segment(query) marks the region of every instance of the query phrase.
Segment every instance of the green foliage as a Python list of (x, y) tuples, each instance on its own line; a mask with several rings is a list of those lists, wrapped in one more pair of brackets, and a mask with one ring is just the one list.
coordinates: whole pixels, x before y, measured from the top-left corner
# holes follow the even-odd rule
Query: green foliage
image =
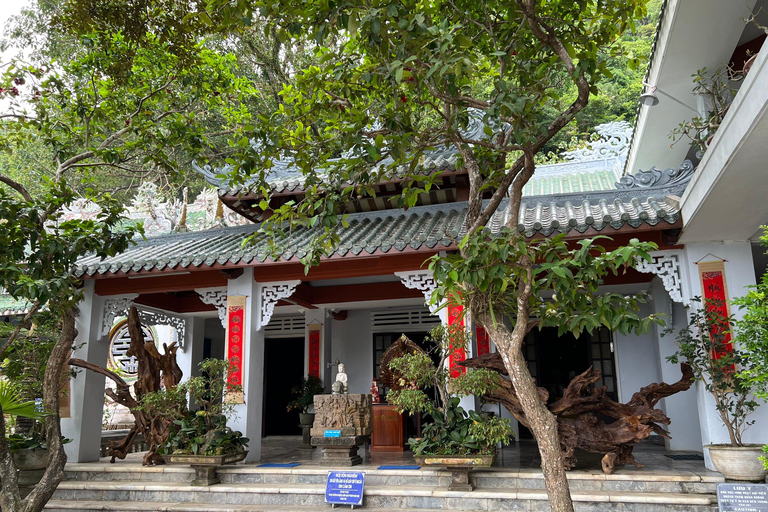
[(0, 411), (4, 414), (16, 416), (21, 416), (32, 419), (44, 419), (45, 413), (39, 410), (34, 401), (24, 401), (21, 397), (19, 386), (7, 380), (0, 380)]
[[(684, 360), (691, 366), (696, 380), (701, 381), (714, 398), (716, 408), (728, 432), (733, 445), (742, 446), (742, 432), (755, 422), (747, 419), (749, 415), (759, 404), (752, 397), (755, 386), (748, 376), (755, 370), (755, 360), (751, 354), (733, 343), (730, 338), (734, 325), (734, 318), (722, 316), (720, 310), (722, 303), (716, 301), (706, 300), (702, 306), (689, 313), (690, 317), (689, 325), (677, 333), (678, 351), (667, 359), (674, 364)], [(701, 302), (700, 298), (694, 298), (694, 302)]]
[[(226, 425), (228, 415), (231, 415), (234, 406), (225, 399), (226, 393), (239, 393), (243, 388), (228, 383), (228, 373), (231, 368), (229, 361), (216, 359), (207, 359), (200, 363), (200, 376), (190, 378), (171, 389), (164, 389), (144, 395), (141, 400), (141, 407), (152, 416), (154, 421), (160, 421), (170, 424), (169, 435), (157, 453), (174, 454), (219, 455), (241, 453), (245, 450), (249, 441), (238, 431), (234, 431)], [(195, 411), (188, 411), (187, 406), (188, 400), (199, 408)]]
[(297, 397), (286, 405), (287, 412), (298, 409), (303, 413), (307, 413), (309, 408), (313, 405), (313, 400), (315, 395), (324, 393), (324, 389), (321, 381), (319, 377), (310, 374), (307, 378), (302, 377), (301, 383), (292, 389), (292, 393)]
[[(2, 366), (3, 375), (20, 387), (23, 396), (31, 400), (43, 397), (43, 382), (48, 359), (56, 342), (56, 328), (54, 319), (42, 317), (44, 322), (35, 326), (33, 331), (22, 329), (15, 342), (8, 346)], [(0, 340), (7, 340), (15, 330), (14, 326), (4, 323), (0, 323)], [(71, 372), (65, 372), (64, 378), (68, 379), (74, 374)]]
[(726, 113), (738, 89), (737, 83), (745, 77), (745, 73), (741, 70), (736, 70), (726, 65), (712, 71), (704, 68), (698, 70), (692, 75), (694, 87), (692, 91), (694, 95), (701, 97), (711, 106), (707, 114), (696, 116), (690, 120), (680, 123), (669, 135), (673, 145), (683, 140), (687, 140), (702, 152), (706, 151), (710, 141), (721, 124)]
[(465, 372), (453, 377), (449, 383), (449, 389), (453, 392), (461, 396), (468, 396), (473, 395), (478, 397), (482, 397), (491, 393), (497, 389), (501, 378), (498, 372), (485, 368), (478, 368), (476, 369), (469, 369)]
[[(485, 369), (469, 369), (463, 374), (453, 375), (445, 369), (447, 357), (458, 348), (465, 348), (469, 338), (467, 330), (457, 325), (448, 327), (441, 325), (432, 329), (428, 337), (440, 355), (439, 363), (435, 364), (430, 356), (424, 353), (408, 354), (390, 361), (389, 368), (396, 374), (400, 375), (400, 386), (408, 386), (399, 390), (389, 390), (386, 399), (401, 411), (427, 413), (433, 420), (422, 425), (422, 438), (410, 439), (409, 443), (415, 454), (453, 455), (488, 454), (495, 453), (498, 443), (508, 444), (512, 433), (510, 421), (494, 417), (485, 418), (473, 411), (466, 413), (459, 405), (460, 397), (471, 395), (481, 396), (492, 392), (498, 387), (500, 376), (495, 372)], [(425, 390), (430, 387), (436, 388), (436, 399), (431, 400)]]
[[(411, 354), (406, 354), (398, 358), (393, 359), (389, 364), (389, 369), (401, 375), (400, 382), (401, 386), (409, 385), (417, 388), (421, 388), (433, 385), (435, 378), (442, 378), (442, 375), (436, 375), (442, 369), (436, 368), (429, 354), (422, 352)], [(434, 335), (429, 337), (434, 340)]]
[(462, 254), (431, 258), (430, 266), (439, 284), (432, 300), (436, 303), (446, 298), (461, 295), (464, 304), (471, 304), (475, 312), (490, 315), (496, 325), (506, 316), (516, 317), (520, 282), (527, 280), (525, 267), (518, 265), (522, 261), (538, 262), (533, 266), (529, 304), (530, 311), (537, 313), (537, 325), (557, 327), (560, 334), (571, 331), (576, 337), (583, 331), (591, 331), (602, 325), (625, 334), (631, 331), (647, 332), (654, 323), (663, 325), (663, 320), (654, 314), (642, 319), (637, 314), (640, 304), (645, 300), (643, 296), (626, 296), (615, 293), (597, 293), (605, 275), (617, 275), (640, 260), (650, 258), (648, 252), (657, 249), (655, 244), (632, 239), (629, 245), (608, 252), (596, 242), (601, 239), (610, 240), (607, 236), (581, 240), (573, 248), (565, 239), (565, 235), (558, 235), (551, 238), (528, 241), (505, 227), (499, 236), (492, 237), (483, 229), (465, 236), (461, 243)]
[[(57, 162), (65, 169), (69, 186), (88, 197), (88, 189), (118, 192), (139, 185), (144, 178), (168, 186), (168, 181), (181, 182), (188, 179), (189, 161), (227, 154), (226, 136), (242, 137), (241, 127), (251, 120), (246, 104), (258, 97), (249, 80), (236, 74), (237, 60), (231, 52), (216, 52), (197, 42), (188, 48), (193, 60), (172, 53), (174, 48), (163, 36), (147, 34), (140, 47), (135, 47), (126, 33), (97, 31), (65, 33), (51, 20), (66, 12), (54, 7), (52, 13), (46, 12), (46, 2), (39, 2), (38, 8), (27, 10), (17, 19), (10, 43), (28, 44), (20, 59), (5, 63), (0, 81), (0, 94), (6, 107), (0, 129), (0, 148), (7, 153), (0, 159), (0, 172), (38, 192), (44, 178), (59, 178)], [(29, 37), (25, 29), (42, 32)], [(66, 55), (60, 55), (62, 45), (67, 48)]]
[(170, 454), (219, 455), (235, 454), (244, 452), (249, 441), (238, 431), (234, 431), (226, 425), (226, 415), (206, 415), (203, 410), (198, 413), (181, 419), (175, 420), (168, 439), (164, 444), (159, 452)]
[(476, 454), (485, 455), (495, 454), (498, 443), (508, 444), (512, 434), (510, 420), (494, 417), (487, 419), (482, 417), (473, 410), (467, 414), (459, 405), (460, 398), (454, 397), (448, 400), (444, 411), (435, 411), (431, 413), (432, 421), (423, 425), (421, 438), (412, 438), (408, 441), (414, 455), (472, 455)]
[(45, 304), (55, 298), (69, 305), (77, 304), (80, 296), (72, 276), (78, 258), (88, 253), (105, 257), (126, 249), (136, 231), (131, 228), (121, 232), (112, 231), (121, 221), (122, 206), (106, 196), (101, 200), (102, 210), (94, 219), (65, 219), (63, 210), (77, 198), (64, 181), (50, 182), (47, 192), (41, 197), (22, 200), (4, 188), (0, 188), (0, 242), (4, 248), (0, 256), (0, 283), (11, 296)]
[[(742, 317), (734, 322), (736, 336), (734, 341), (743, 352), (749, 355), (750, 365), (741, 368), (743, 377), (747, 378), (754, 387), (755, 394), (764, 400), (768, 400), (768, 273), (765, 273), (757, 284), (749, 287), (749, 292), (743, 297), (732, 299), (732, 304), (739, 307), (742, 313)], [(764, 245), (768, 246), (768, 230), (761, 238)]]

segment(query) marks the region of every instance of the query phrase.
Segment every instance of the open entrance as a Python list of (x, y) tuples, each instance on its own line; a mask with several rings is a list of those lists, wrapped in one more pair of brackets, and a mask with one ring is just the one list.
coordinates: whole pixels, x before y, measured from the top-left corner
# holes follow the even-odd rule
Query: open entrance
[(304, 360), (305, 342), (304, 337), (297, 337), (283, 338), (265, 338), (264, 385), (264, 398), (262, 428), (263, 436), (286, 435), (300, 435), (299, 419), (296, 411), (287, 412), (286, 406), (293, 398), (292, 388), (299, 385), (304, 374)]
[[(549, 393), (549, 404), (561, 398), (565, 389), (572, 379), (592, 366), (601, 371), (603, 377), (593, 385), (599, 387), (606, 386), (606, 395), (618, 402), (618, 394), (615, 362), (611, 332), (606, 328), (602, 327), (591, 333), (582, 333), (578, 338), (569, 333), (559, 336), (556, 328), (535, 329), (527, 337), (523, 350), (531, 375), (536, 379), (537, 385), (546, 389)], [(520, 438), (531, 440), (532, 436), (526, 428), (520, 425)]]

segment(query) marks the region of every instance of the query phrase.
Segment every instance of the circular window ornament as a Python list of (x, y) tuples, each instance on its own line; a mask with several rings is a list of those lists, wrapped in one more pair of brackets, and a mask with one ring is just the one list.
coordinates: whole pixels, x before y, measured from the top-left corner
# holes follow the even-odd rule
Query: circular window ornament
[[(125, 354), (130, 348), (131, 342), (127, 318), (116, 324), (111, 330), (110, 337), (109, 366), (114, 369), (130, 378), (135, 378), (138, 373), (138, 362), (135, 356), (129, 356)], [(141, 328), (144, 338), (144, 342), (150, 342), (154, 343), (154, 337), (151, 329), (141, 324)]]

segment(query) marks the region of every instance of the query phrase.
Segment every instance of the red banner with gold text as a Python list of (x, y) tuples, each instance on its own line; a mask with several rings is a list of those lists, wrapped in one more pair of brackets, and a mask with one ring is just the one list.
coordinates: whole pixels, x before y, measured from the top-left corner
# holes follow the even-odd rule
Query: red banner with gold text
[(321, 329), (322, 325), (319, 324), (309, 325), (308, 346), (308, 375), (320, 378), (320, 347)]
[(481, 356), (490, 353), (490, 339), (488, 334), (486, 330), (481, 326), (477, 326), (476, 333), (477, 356)]
[[(449, 366), (451, 377), (457, 377), (466, 372), (465, 368), (456, 364), (456, 362), (466, 360), (466, 354), (464, 348), (460, 347), (454, 349), (452, 345), (450, 348), (451, 352), (449, 358)], [(464, 327), (463, 305), (448, 305), (448, 323), (449, 327), (457, 326)]]
[[(247, 296), (231, 296), (227, 298), (227, 331), (226, 336), (227, 344), (226, 351), (227, 359), (230, 364), (230, 370), (228, 378), (228, 383), (233, 386), (242, 386), (245, 367), (244, 355), (245, 349), (244, 341), (245, 335), (245, 309)], [(230, 403), (244, 403), (244, 395), (242, 391), (236, 392), (227, 392), (226, 401)]]
[[(713, 262), (704, 262), (698, 264), (704, 301), (708, 311), (715, 311), (719, 317), (728, 318), (730, 314), (727, 301), (728, 295), (723, 261), (717, 261)], [(723, 335), (723, 341), (726, 351), (732, 351), (731, 334), (726, 324), (719, 326), (715, 326), (711, 329), (724, 330), (728, 330)], [(710, 335), (714, 338), (720, 334), (719, 332), (711, 332)], [(715, 358), (719, 357), (719, 354), (715, 353)]]

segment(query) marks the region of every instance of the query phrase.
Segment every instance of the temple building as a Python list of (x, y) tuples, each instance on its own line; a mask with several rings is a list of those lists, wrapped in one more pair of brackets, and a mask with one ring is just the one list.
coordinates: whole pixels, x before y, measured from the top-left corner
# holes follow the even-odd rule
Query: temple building
[[(452, 321), (444, 310), (430, 309), (426, 302), (436, 284), (423, 262), (430, 256), (453, 251), (464, 232), (469, 182), (454, 150), (434, 149), (420, 163), (423, 172), (440, 173), (441, 186), (421, 195), (418, 205), (404, 211), (394, 206), (403, 184), (396, 179), (378, 185), (376, 198), (365, 198), (346, 205), (350, 221), (334, 251), (306, 273), (300, 259), (313, 235), (312, 229), (297, 230), (279, 257), (270, 254), (262, 234), (243, 247), (244, 238), (256, 233), (265, 213), (247, 183), (232, 188), (217, 169), (200, 168), (224, 205), (240, 219), (209, 229), (152, 236), (117, 256), (102, 261), (89, 257), (79, 263), (86, 297), (80, 308), (76, 356), (104, 366), (110, 357), (126, 371), (131, 365), (115, 342), (117, 324), (131, 305), (136, 305), (146, 326), (165, 326), (166, 337), (179, 343), (178, 361), (186, 376), (195, 374), (198, 362), (207, 357), (238, 358), (244, 394), (233, 426), (251, 439), (249, 460), (260, 460), (260, 438), (270, 435), (297, 434), (296, 420), (285, 411), (290, 389), (302, 376), (317, 375), (329, 389), (338, 362), (345, 363), (350, 393), (368, 393), (383, 353), (403, 332), (419, 344), (432, 326)], [(635, 128), (620, 123), (599, 127), (600, 140), (567, 155), (564, 163), (541, 166), (526, 188), (517, 224), (528, 239), (562, 233), (572, 241), (599, 235), (609, 235), (608, 249), (621, 246), (636, 238), (658, 244), (651, 261), (605, 282), (602, 290), (628, 294), (645, 292), (650, 296), (643, 313), (665, 313), (668, 326), (676, 330), (687, 324), (686, 308), (696, 296), (710, 296), (706, 289), (718, 289), (727, 299), (741, 295), (765, 270), (765, 249), (756, 242), (768, 217), (768, 184), (764, 170), (768, 145), (768, 54), (756, 54), (720, 126), (701, 155), (682, 142), (671, 147), (667, 135), (681, 122), (710, 107), (693, 96), (691, 74), (705, 66), (713, 69), (727, 62), (744, 67), (744, 56), (761, 46), (766, 34), (743, 21), (759, 2), (669, 1), (665, 5), (647, 76), (647, 105), (640, 107)], [(678, 381), (681, 369), (665, 359), (675, 351), (674, 338), (655, 328), (646, 335), (623, 335), (603, 329), (576, 338), (545, 329), (531, 333), (524, 349), (533, 377), (554, 396), (589, 365), (600, 368), (608, 394), (624, 403), (645, 384)], [(71, 382), (69, 417), (62, 420), (70, 462), (98, 460), (104, 396), (104, 376), (85, 371)], [(727, 441), (711, 398), (699, 387), (664, 399), (660, 406), (671, 419), (667, 449), (701, 451), (706, 444)], [(287, 162), (278, 162), (269, 175), (276, 206), (303, 196), (301, 174)], [(475, 335), (467, 357), (495, 350), (483, 329), (470, 325)], [(753, 416), (759, 426), (746, 432), (745, 442), (758, 442), (768, 423), (768, 408), (762, 406)], [(507, 222), (503, 206), (487, 225), (496, 232)], [(231, 326), (240, 320), (244, 329), (236, 337)], [(483, 130), (476, 119), (467, 130)], [(473, 399), (464, 405), (480, 407)]]

